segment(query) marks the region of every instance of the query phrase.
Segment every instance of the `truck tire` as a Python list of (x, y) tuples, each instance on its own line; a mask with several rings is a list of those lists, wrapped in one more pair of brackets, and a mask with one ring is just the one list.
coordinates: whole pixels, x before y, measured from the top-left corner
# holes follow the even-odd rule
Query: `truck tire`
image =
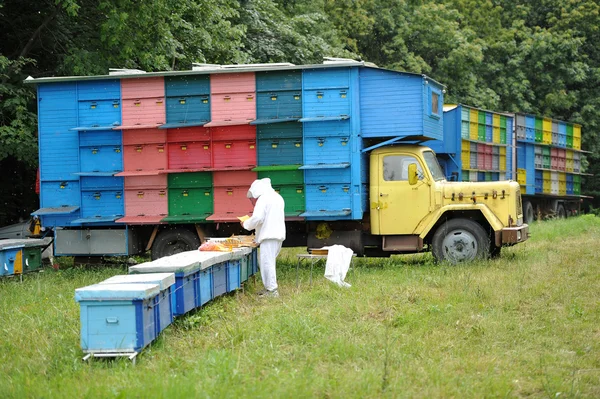
[(531, 202), (527, 200), (523, 202), (523, 213), (524, 221), (526, 224), (530, 224), (534, 221), (535, 217), (535, 214), (533, 206)]
[(191, 231), (183, 228), (169, 228), (160, 232), (152, 246), (152, 260), (154, 260), (167, 256), (182, 252), (199, 249), (200, 241), (197, 235)]
[(438, 262), (446, 261), (452, 264), (456, 264), (464, 262), (469, 262), (478, 259), (485, 259), (489, 258), (491, 245), (489, 236), (480, 224), (468, 219), (451, 219), (440, 226), (434, 234), (432, 244), (432, 251), (435, 258)]
[(565, 219), (567, 216), (564, 205), (563, 204), (559, 204), (557, 207), (557, 209), (556, 214), (558, 219)]

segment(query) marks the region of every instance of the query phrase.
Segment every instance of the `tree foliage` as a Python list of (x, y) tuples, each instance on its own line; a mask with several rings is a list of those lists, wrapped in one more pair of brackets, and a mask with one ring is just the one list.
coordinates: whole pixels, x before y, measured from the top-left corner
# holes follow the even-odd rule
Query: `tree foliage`
[[(583, 124), (583, 147), (593, 152), (588, 155), (588, 172), (600, 176), (600, 95), (597, 90), (600, 76), (600, 5), (594, 0), (203, 0), (0, 0), (0, 24), (3, 38), (0, 42), (0, 161), (10, 159), (23, 164), (25, 168), (34, 168), (37, 161), (35, 96), (32, 88), (21, 83), (25, 77), (104, 74), (112, 67), (137, 68), (149, 71), (189, 69), (192, 62), (221, 63), (289, 62), (298, 64), (319, 63), (324, 56), (348, 57), (372, 62), (382, 67), (427, 74), (448, 86), (446, 102), (458, 102), (494, 110), (529, 112)], [(600, 178), (586, 178), (584, 190), (600, 192)]]

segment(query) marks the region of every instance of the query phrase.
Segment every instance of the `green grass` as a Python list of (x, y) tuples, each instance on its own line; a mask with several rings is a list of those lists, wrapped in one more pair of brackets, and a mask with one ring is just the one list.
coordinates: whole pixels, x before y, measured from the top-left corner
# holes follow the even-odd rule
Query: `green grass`
[(79, 341), (79, 305), (73, 300), (74, 289), (126, 271), (126, 266), (84, 268), (75, 267), (25, 276), (21, 284), (17, 279), (0, 280), (0, 390), (2, 398), (15, 397), (141, 397), (357, 397), (542, 397), (600, 397), (600, 319), (599, 298), (600, 276), (600, 218), (587, 216), (533, 224), (529, 242), (503, 251), (500, 259), (455, 267), (434, 264), (429, 254), (381, 259), (357, 259), (346, 280), (353, 285), (350, 289), (339, 288), (322, 277), (323, 266), (316, 267), (312, 286), (308, 285), (308, 266), (302, 266), (300, 288), (296, 288), (295, 254), (301, 250), (285, 249), (278, 264), (280, 299), (260, 300), (253, 293), (263, 287), (258, 280), (248, 285), (245, 291), (222, 297), (200, 310), (180, 318), (140, 354), (136, 366), (127, 360), (82, 362)]

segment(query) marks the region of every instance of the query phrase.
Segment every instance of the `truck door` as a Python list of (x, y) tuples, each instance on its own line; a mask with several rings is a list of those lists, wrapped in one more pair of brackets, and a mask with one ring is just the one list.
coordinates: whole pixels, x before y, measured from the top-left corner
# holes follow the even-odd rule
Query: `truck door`
[[(378, 170), (379, 206), (378, 213), (380, 230), (378, 234), (387, 235), (396, 235), (413, 234), (419, 222), (430, 212), (430, 187), (424, 180), (424, 168), (417, 158), (409, 154), (379, 154), (378, 159)], [(415, 185), (410, 185), (408, 178), (408, 166), (412, 163), (416, 163), (419, 179)]]

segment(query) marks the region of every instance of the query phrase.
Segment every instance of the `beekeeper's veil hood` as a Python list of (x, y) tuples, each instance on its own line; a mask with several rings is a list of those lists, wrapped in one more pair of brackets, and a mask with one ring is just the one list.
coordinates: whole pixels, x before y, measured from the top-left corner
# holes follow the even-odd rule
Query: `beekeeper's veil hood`
[(264, 178), (262, 179), (257, 179), (251, 184), (250, 188), (247, 193), (247, 198), (258, 198), (262, 195), (268, 192), (273, 190), (271, 183), (271, 178)]

